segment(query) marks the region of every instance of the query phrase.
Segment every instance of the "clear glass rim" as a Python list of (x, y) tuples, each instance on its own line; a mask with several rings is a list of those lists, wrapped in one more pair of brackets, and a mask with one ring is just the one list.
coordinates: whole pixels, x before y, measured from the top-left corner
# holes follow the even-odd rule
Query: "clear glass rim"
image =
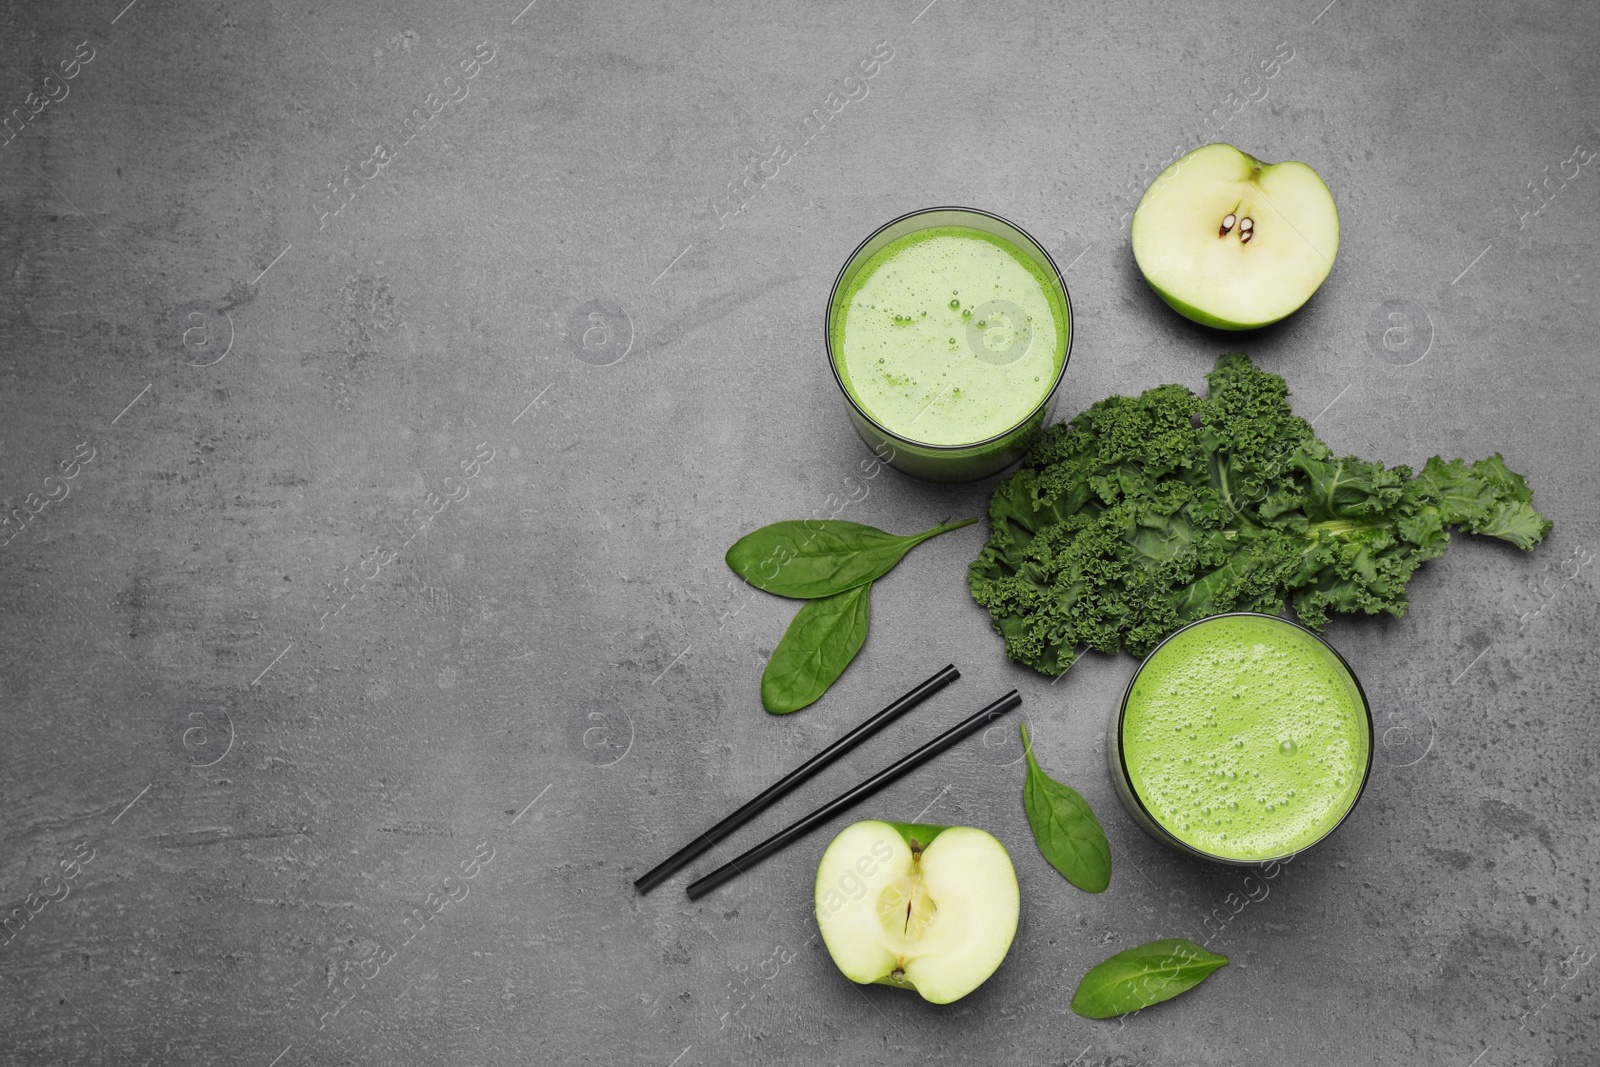
[[(1376, 738), (1369, 700), (1357, 674), (1340, 652), (1323, 637), (1294, 620), (1262, 612), (1234, 611), (1205, 616), (1181, 627), (1161, 640), (1143, 659), (1125, 689), (1116, 719), (1117, 757), (1121, 774), (1131, 796), (1145, 818), (1185, 850), (1199, 857), (1226, 864), (1252, 866), (1282, 861), (1309, 850), (1339, 829), (1355, 810), (1370, 779), (1375, 757)], [(1132, 690), (1143, 670), (1168, 642), (1189, 629), (1231, 616), (1267, 619), (1299, 630), (1329, 652), (1343, 668), (1355, 687), (1367, 725), (1368, 750), (1361, 782), (1347, 807), (1336, 822), (1315, 839), (1298, 848), (1279, 855), (1247, 859), (1214, 854), (1180, 838), (1151, 812), (1135, 787), (1127, 766), (1125, 746), (1122, 741), (1125, 717)]]
[[(1029, 232), (1010, 220), (995, 213), (965, 206), (946, 205), (919, 209), (905, 213), (881, 225), (860, 242), (845, 260), (836, 276), (825, 307), (824, 338), (829, 367), (842, 394), (858, 415), (891, 441), (936, 453), (959, 453), (982, 449), (1002, 441), (1035, 419), (1052, 401), (1066, 372), (1075, 333), (1073, 312), (1069, 291), (1061, 271), (1046, 249)], [(1020, 233), (1043, 258), (1061, 291), (1067, 315), (1067, 338), (1060, 365), (1050, 387), (1036, 406), (1023, 418), (1003, 431), (983, 440), (955, 445), (944, 445), (918, 441), (888, 429), (866, 411), (851, 393), (841, 375), (832, 345), (832, 312), (845, 276), (865, 248), (883, 232), (910, 219), (937, 212), (958, 212), (992, 219)]]

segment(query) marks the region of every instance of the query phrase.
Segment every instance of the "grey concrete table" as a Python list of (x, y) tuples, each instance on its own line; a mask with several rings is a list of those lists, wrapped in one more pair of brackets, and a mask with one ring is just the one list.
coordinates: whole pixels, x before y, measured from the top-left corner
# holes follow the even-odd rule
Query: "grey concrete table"
[[(979, 4), (961, 0), (815, 5), (507, 3), (109, 3), (11, 4), (0, 18), (5, 128), (0, 153), (0, 501), (17, 520), (0, 555), (3, 819), (0, 829), (0, 1060), (7, 1064), (1078, 1064), (1580, 1064), (1596, 1057), (1596, 581), (1595, 299), (1600, 8), (1579, 3)], [(1176, 380), (1197, 387), (1218, 352), (1241, 346), (1288, 381), (1332, 447), (1398, 463), (1503, 452), (1557, 526), (1533, 555), (1464, 537), (1417, 576), (1405, 619), (1339, 619), (1328, 633), (1363, 677), (1377, 713), (1381, 757), (1364, 800), (1345, 828), (1267, 882), (1177, 858), (1145, 837), (1115, 803), (1099, 738), (1134, 660), (1093, 655), (1058, 684), (1009, 662), (963, 582), (983, 526), (932, 541), (882, 584), (867, 648), (825, 701), (788, 719), (762, 713), (756, 683), (792, 607), (732, 582), (721, 553), (754, 525), (824, 509), (899, 531), (982, 510), (993, 482), (950, 489), (860, 470), (864, 458), (821, 352), (821, 308), (844, 254), (893, 214), (937, 203), (973, 204), (1015, 219), (1066, 266), (1078, 321), (1061, 417), (1100, 397)], [(966, 673), (959, 685), (765, 816), (730, 845), (751, 843), (1010, 686), (1020, 687), (1042, 759), (1097, 806), (1118, 862), (1109, 893), (1083, 895), (1049, 870), (1028, 837), (1010, 731), (972, 742), (881, 795), (862, 815), (984, 825), (1012, 850), (1024, 891), (1022, 926), (1007, 963), (979, 992), (948, 1008), (841, 978), (817, 939), (810, 893), (820, 834), (696, 905), (674, 883), (640, 898), (630, 880), (866, 713), (948, 660)], [(1128, 252), (1128, 213), (1173, 152), (1210, 139), (1313, 164), (1336, 192), (1345, 230), (1338, 268), (1313, 303), (1279, 327), (1240, 339), (1189, 326), (1147, 291)], [(1078, 976), (1119, 948), (1178, 934), (1205, 940), (1234, 961), (1196, 993), (1123, 1022), (1089, 1023), (1066, 1009)]]

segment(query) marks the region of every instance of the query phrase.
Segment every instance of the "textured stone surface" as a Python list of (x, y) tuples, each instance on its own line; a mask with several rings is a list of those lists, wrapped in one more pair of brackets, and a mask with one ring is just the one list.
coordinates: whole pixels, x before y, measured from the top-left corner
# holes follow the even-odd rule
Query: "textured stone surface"
[[(0, 17), (8, 137), (0, 158), (0, 504), (38, 513), (0, 553), (0, 907), (34, 913), (0, 944), (0, 1062), (21, 1064), (856, 1063), (1571, 1065), (1592, 1056), (1596, 1014), (1596, 579), (1595, 369), (1597, 196), (1595, 102), (1600, 9), (1579, 3), (1007, 4), (518, 4), (115, 3), (11, 4)], [(1339, 620), (1329, 633), (1367, 683), (1384, 745), (1365, 799), (1344, 829), (1265, 886), (1164, 852), (1119, 810), (1102, 766), (1102, 727), (1135, 664), (1093, 655), (1058, 685), (1009, 663), (963, 584), (982, 526), (931, 541), (881, 584), (863, 656), (822, 704), (783, 720), (760, 711), (756, 682), (793, 606), (733, 584), (721, 553), (742, 532), (855, 494), (840, 515), (903, 531), (983, 509), (989, 486), (935, 487), (890, 474), (847, 484), (863, 457), (821, 353), (822, 305), (843, 256), (887, 217), (933, 203), (975, 204), (1015, 219), (1067, 264), (1078, 329), (1060, 415), (1110, 393), (1200, 379), (1218, 351), (1241, 346), (1288, 380), (1333, 447), (1398, 462), (1502, 451), (1558, 525), (1533, 556), (1464, 538), (1417, 577), (1407, 618)], [(1105, 821), (1117, 863), (1110, 892), (1085, 896), (1051, 872), (1029, 840), (1013, 749), (968, 745), (886, 791), (859, 814), (985, 826), (1011, 848), (1023, 886), (1022, 931), (1007, 963), (983, 989), (949, 1008), (842, 980), (821, 948), (808, 907), (822, 833), (693, 906), (677, 880), (641, 899), (630, 880), (895, 693), (949, 661), (965, 679), (743, 831), (741, 849), (1013, 685), (1021, 689), (1043, 763), (1086, 793)], [(1177, 319), (1143, 286), (1128, 250), (1126, 212), (1174, 149), (1212, 138), (1314, 165), (1335, 190), (1345, 229), (1336, 272), (1304, 311), (1255, 337), (1226, 338)], [(1234, 961), (1195, 994), (1127, 1021), (1090, 1024), (1065, 1008), (1082, 971), (1119, 948), (1174, 934), (1204, 939)], [(883, 41), (893, 56), (848, 84)], [(749, 163), (745, 210), (727, 197)]]

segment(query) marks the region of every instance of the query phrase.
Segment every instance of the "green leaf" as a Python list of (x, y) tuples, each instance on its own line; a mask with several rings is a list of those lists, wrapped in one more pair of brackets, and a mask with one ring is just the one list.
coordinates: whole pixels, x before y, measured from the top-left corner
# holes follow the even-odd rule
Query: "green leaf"
[(921, 533), (907, 536), (894, 535), (871, 526), (839, 520), (795, 520), (772, 523), (740, 538), (726, 553), (726, 562), (741, 578), (760, 589), (781, 596), (806, 599), (830, 596), (875, 580), (896, 565), (909, 550), (926, 539), (975, 523), (976, 518), (941, 524)]
[(1500, 453), (1474, 463), (1469, 470), (1459, 459), (1447, 464), (1437, 457), (1430, 459), (1419, 478), (1437, 490), (1442, 521), (1448, 524), (1459, 525), (1472, 532), (1507, 540), (1525, 550), (1540, 542), (1552, 526), (1531, 505), (1532, 494), (1522, 477), (1506, 468)]
[(761, 694), (764, 707), (772, 714), (785, 714), (804, 708), (819, 699), (853, 660), (867, 636), (870, 616), (870, 582), (834, 595), (810, 600), (800, 608), (770, 658), (762, 676)]
[(1236, 353), (1219, 357), (1203, 399), (1181, 385), (1161, 385), (1135, 397), (1111, 396), (1045, 431), (1016, 474), (998, 484), (990, 501), (990, 539), (968, 570), (971, 594), (989, 613), (1010, 657), (1051, 675), (1067, 671), (1082, 648), (1142, 655), (1175, 629), (1209, 614), (1239, 610), (1278, 614), (1291, 602), (1301, 624), (1320, 630), (1334, 611), (1402, 615), (1408, 608), (1406, 588), (1417, 567), (1447, 550), (1452, 529), (1501, 539), (1527, 550), (1547, 536), (1551, 524), (1532, 506), (1533, 491), (1497, 454), (1472, 464), (1431, 458), (1420, 472), (1353, 457), (1337, 457), (1291, 409), (1286, 382)]
[(1023, 794), (1024, 807), (1037, 844), (1047, 861), (1073, 884), (1090, 893), (1101, 893), (1107, 888), (1111, 874), (1110, 848), (1102, 827), (1087, 801), (1073, 789), (1052, 779), (1041, 770), (1033, 755), (1026, 725), (1019, 724), (1027, 758), (1027, 771)]
[(1082, 978), (1071, 1002), (1071, 1009), (1081, 1016), (1094, 1019), (1111, 1018), (1170, 999), (1192, 988), (1229, 961), (1183, 938), (1172, 938), (1154, 941), (1116, 954), (1095, 966)]

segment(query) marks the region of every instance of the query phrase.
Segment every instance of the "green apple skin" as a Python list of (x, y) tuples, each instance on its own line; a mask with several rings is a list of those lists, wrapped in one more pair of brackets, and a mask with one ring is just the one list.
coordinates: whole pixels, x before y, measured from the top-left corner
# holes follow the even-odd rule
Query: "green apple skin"
[(1186, 303), (1170, 293), (1152, 284), (1151, 288), (1173, 309), (1186, 318), (1201, 325), (1220, 330), (1239, 332), (1252, 330), (1261, 328), (1286, 318), (1292, 311), (1276, 318), (1255, 322), (1236, 322), (1219, 318)]
[(989, 978), (1008, 954), (1020, 915), (1020, 896), (1009, 855), (999, 841), (981, 829), (869, 820), (844, 828), (830, 844), (819, 863), (815, 891), (818, 926), (831, 957), (845, 977), (862, 984), (881, 984), (914, 991), (932, 1003), (949, 1003), (966, 995)]
[[(1327, 186), (1311, 167), (1295, 160), (1270, 165), (1230, 145), (1218, 143), (1199, 147), (1174, 162), (1151, 183), (1135, 212), (1131, 229), (1135, 258), (1150, 287), (1176, 312), (1199, 324), (1225, 331), (1254, 330), (1282, 320), (1308, 302), (1329, 274), (1339, 245), (1340, 230), (1337, 209)], [(1300, 230), (1312, 232), (1316, 255), (1300, 257), (1309, 265), (1290, 285), (1299, 291), (1266, 305), (1268, 310), (1252, 313), (1203, 307), (1179, 290), (1188, 288), (1183, 279), (1159, 262), (1163, 252), (1162, 243), (1151, 231), (1152, 212), (1146, 210), (1147, 204), (1154, 206), (1180, 182), (1185, 171), (1232, 164), (1238, 168), (1242, 179), (1259, 188), (1270, 182), (1293, 182), (1306, 192), (1300, 207), (1310, 218), (1298, 225), (1289, 220), (1296, 237), (1311, 243)], [(1214, 225), (1204, 207), (1197, 206), (1194, 213), (1206, 225)]]

